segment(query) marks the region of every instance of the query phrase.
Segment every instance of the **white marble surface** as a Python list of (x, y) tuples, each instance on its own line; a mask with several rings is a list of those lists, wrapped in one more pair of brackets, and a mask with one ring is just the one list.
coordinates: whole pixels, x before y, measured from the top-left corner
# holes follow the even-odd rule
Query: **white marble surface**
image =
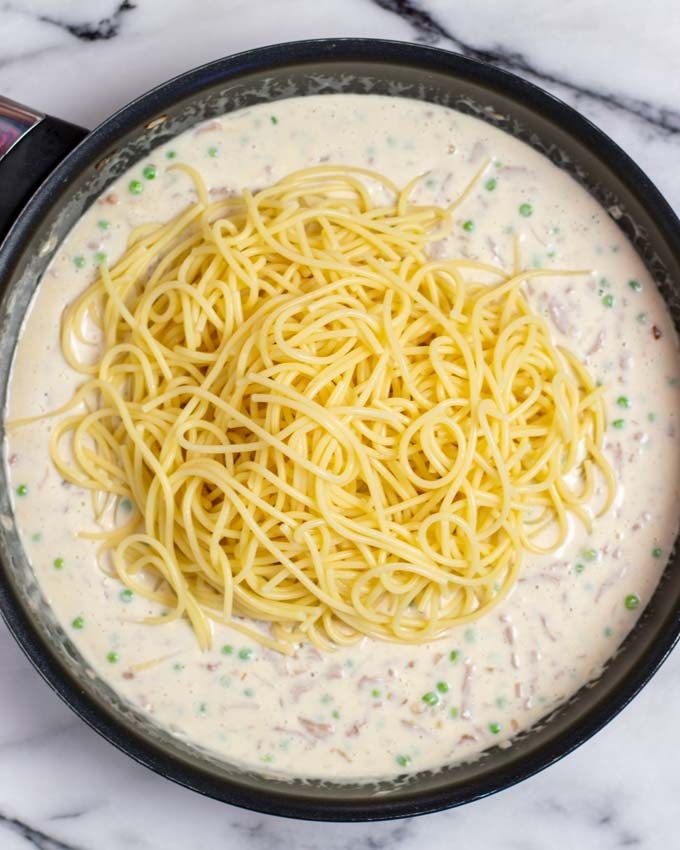
[[(300, 38), (328, 36), (376, 36), (431, 43), (495, 62), (541, 84), (582, 111), (612, 135), (650, 174), (676, 209), (680, 209), (680, 105), (678, 101), (680, 6), (670, 0), (573, 2), (478, 0), (155, 0), (0, 0), (0, 92), (10, 97), (88, 126), (158, 82), (203, 62), (258, 45)], [(116, 850), (120, 848), (278, 850), (441, 850), (463, 846), (468, 850), (610, 850), (628, 847), (671, 850), (680, 846), (677, 829), (680, 776), (676, 766), (680, 735), (680, 649), (633, 704), (592, 741), (548, 771), (504, 793), (457, 810), (412, 820), (378, 824), (319, 824), (295, 822), (237, 810), (176, 787), (129, 760), (79, 722), (39, 678), (0, 623), (0, 850)]]

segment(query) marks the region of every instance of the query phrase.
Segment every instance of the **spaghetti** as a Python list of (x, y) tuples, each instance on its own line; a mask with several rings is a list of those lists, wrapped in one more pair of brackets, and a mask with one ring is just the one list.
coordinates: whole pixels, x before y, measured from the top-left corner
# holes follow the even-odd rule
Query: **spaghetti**
[[(212, 202), (198, 173), (181, 165), (196, 183), (197, 201), (168, 224), (144, 226), (133, 233), (127, 253), (70, 306), (63, 317), (62, 348), (70, 365), (87, 376), (52, 432), (50, 451), (64, 479), (93, 491), (99, 509), (127, 498), (139, 508), (132, 521), (99, 534), (114, 571), (127, 588), (170, 609), (156, 623), (187, 617), (203, 647), (210, 645), (211, 620), (225, 622), (284, 652), (306, 639), (324, 651), (366, 637), (408, 643), (427, 641), (482, 615), (507, 595), (519, 573), (523, 552), (548, 553), (563, 544), (572, 515), (590, 527), (595, 510), (606, 512), (615, 494), (614, 478), (602, 451), (605, 422), (602, 392), (576, 357), (553, 343), (546, 322), (530, 308), (521, 285), (533, 277), (571, 272), (521, 271), (517, 254), (513, 272), (465, 259), (434, 259), (432, 246), (452, 229), (451, 208), (414, 205), (409, 199), (416, 180), (401, 191), (384, 177), (361, 169), (327, 166), (297, 171), (266, 190)], [(95, 358), (82, 352), (92, 326), (99, 334)], [(380, 206), (372, 200), (376, 193), (390, 199)]]

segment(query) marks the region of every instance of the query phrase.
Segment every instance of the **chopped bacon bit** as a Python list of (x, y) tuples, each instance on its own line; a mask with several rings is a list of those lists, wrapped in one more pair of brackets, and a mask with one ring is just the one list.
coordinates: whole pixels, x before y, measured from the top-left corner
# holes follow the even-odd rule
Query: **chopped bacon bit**
[(570, 333), (571, 327), (567, 317), (565, 314), (565, 307), (553, 296), (549, 298), (547, 308), (549, 317), (554, 325), (561, 333), (566, 334)]
[(207, 133), (220, 130), (222, 126), (219, 121), (214, 121), (209, 124), (205, 125), (194, 132), (193, 135), (196, 136)]
[(126, 680), (130, 680), (134, 678), (134, 673), (131, 671), (126, 671), (122, 673), (122, 678)]
[(237, 193), (231, 188), (226, 186), (219, 186), (215, 187), (211, 187), (208, 191), (208, 194), (212, 197), (224, 197), (233, 196)]
[(474, 742), (478, 740), (476, 736), (474, 735), (469, 734), (465, 734), (460, 737), (458, 744), (462, 744), (468, 742)]
[(597, 335), (593, 343), (590, 348), (586, 352), (586, 357), (591, 356), (599, 351), (602, 347), (604, 340), (604, 331), (600, 330)]
[(540, 619), (543, 629), (548, 637), (554, 643), (557, 639), (553, 632), (551, 630), (548, 625), (547, 619), (545, 615), (541, 614)]
[(309, 690), (314, 686), (314, 682), (298, 682), (292, 686), (291, 691), (291, 700), (295, 703), (299, 702), (300, 698), (303, 694)]
[(425, 728), (412, 720), (401, 720), (401, 725), (405, 728), (418, 733), (422, 736), (424, 736), (432, 738), (432, 734)]
[(342, 668), (340, 664), (335, 664), (328, 668), (326, 676), (327, 679), (338, 679), (343, 678), (343, 673)]
[(298, 730), (289, 728), (282, 726), (277, 726), (273, 728), (275, 731), (289, 735), (298, 737), (308, 741), (308, 739), (303, 732)]
[(652, 328), (652, 335), (655, 340), (658, 340), (662, 338), (663, 334), (661, 330), (657, 325), (653, 325)]
[(428, 250), (428, 257), (433, 260), (441, 259), (445, 257), (447, 252), (445, 240), (438, 240), (438, 241), (430, 243)]
[(328, 737), (333, 731), (332, 725), (325, 723), (318, 723), (307, 718), (299, 716), (298, 721), (308, 733), (317, 738), (322, 739)]

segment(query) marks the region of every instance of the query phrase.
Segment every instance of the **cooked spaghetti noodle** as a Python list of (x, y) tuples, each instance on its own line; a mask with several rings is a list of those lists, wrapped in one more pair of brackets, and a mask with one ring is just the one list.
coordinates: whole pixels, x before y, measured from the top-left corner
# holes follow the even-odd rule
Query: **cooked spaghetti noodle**
[[(601, 452), (605, 420), (601, 390), (573, 354), (554, 345), (545, 322), (529, 305), (521, 285), (532, 277), (570, 272), (521, 271), (517, 254), (512, 272), (466, 259), (433, 259), (432, 245), (452, 229), (451, 209), (414, 205), (410, 198), (415, 181), (401, 191), (378, 173), (330, 165), (297, 172), (261, 191), (211, 202), (199, 174), (180, 165), (195, 181), (198, 201), (167, 224), (137, 229), (124, 256), (69, 307), (63, 318), (62, 347), (69, 364), (87, 376), (51, 434), (51, 454), (64, 479), (93, 491), (96, 502), (131, 500), (139, 510), (128, 523), (100, 534), (114, 572), (131, 590), (170, 609), (157, 623), (186, 616), (203, 647), (210, 644), (210, 620), (226, 622), (285, 652), (304, 639), (325, 650), (368, 637), (407, 643), (423, 642), (482, 615), (507, 595), (517, 577), (524, 551), (543, 553), (559, 548), (567, 535), (570, 513), (589, 527), (595, 510), (605, 512), (614, 497), (614, 476)], [(99, 335), (95, 359), (81, 354), (93, 325)], [(391, 201), (374, 204), (371, 186)]]

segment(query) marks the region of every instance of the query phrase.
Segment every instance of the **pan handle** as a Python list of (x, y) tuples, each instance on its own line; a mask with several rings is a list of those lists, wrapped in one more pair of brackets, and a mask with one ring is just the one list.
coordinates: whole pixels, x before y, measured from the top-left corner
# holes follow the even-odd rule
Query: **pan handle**
[(25, 204), (38, 187), (64, 157), (87, 135), (88, 131), (83, 128), (42, 113), (0, 96), (0, 243)]

